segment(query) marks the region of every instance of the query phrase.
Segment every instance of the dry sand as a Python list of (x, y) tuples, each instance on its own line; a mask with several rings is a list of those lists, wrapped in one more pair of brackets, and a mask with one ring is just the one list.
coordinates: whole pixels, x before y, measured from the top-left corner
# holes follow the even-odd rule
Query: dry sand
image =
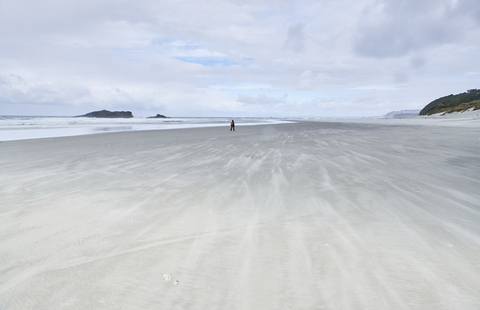
[(303, 121), (293, 124), (240, 127), (233, 133), (226, 128), (212, 128), (113, 133), (85, 136), (4, 142), (0, 146), (0, 309), (380, 309), (480, 309), (480, 126), (419, 126), (397, 120), (389, 123), (385, 121)]

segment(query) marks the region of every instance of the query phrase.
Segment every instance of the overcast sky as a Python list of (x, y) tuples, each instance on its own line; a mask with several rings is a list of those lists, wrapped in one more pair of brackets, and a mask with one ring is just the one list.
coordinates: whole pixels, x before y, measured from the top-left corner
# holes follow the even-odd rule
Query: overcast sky
[(132, 111), (135, 116), (162, 114), (170, 116), (266, 116), (294, 117), (377, 116), (394, 110), (420, 109), (436, 98), (480, 87), (480, 0), (250, 0), (114, 0), (0, 0), (0, 115), (77, 115), (100, 109)]

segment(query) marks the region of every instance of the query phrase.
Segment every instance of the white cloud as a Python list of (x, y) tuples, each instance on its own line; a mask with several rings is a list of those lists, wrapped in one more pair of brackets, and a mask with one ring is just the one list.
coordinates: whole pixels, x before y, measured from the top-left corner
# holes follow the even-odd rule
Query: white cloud
[(300, 76), (300, 80), (297, 88), (301, 90), (308, 90), (312, 88), (312, 80), (314, 80), (314, 75), (312, 71), (313, 70), (305, 70)]
[(288, 95), (286, 94), (282, 95), (284, 96), (278, 97), (270, 96), (264, 93), (261, 93), (257, 96), (253, 96), (242, 94), (238, 95), (237, 101), (251, 105), (270, 105), (283, 104), (286, 102)]

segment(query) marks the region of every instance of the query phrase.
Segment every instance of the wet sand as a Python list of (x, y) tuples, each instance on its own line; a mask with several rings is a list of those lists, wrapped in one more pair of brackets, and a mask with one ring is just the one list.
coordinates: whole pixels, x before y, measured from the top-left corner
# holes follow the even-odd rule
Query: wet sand
[(405, 120), (384, 121), (301, 121), (295, 124), (237, 127), (235, 132), (229, 132), (229, 127), (110, 133), (95, 135), (3, 142), (0, 146), (0, 309), (396, 309), (480, 309), (480, 126), (429, 121), (422, 125)]

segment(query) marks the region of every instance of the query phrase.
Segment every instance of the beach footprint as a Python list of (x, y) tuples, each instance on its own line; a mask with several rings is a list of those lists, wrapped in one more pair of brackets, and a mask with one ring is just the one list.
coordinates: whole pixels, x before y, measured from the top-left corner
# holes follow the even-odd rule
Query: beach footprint
[(165, 282), (169, 282), (171, 279), (171, 275), (169, 274), (163, 274), (163, 279), (164, 277)]
[[(170, 274), (166, 273), (167, 274), (163, 274), (163, 278), (165, 282), (170, 282), (172, 278)], [(175, 280), (173, 283), (174, 286), (175, 284), (175, 286), (179, 284), (179, 280)]]

